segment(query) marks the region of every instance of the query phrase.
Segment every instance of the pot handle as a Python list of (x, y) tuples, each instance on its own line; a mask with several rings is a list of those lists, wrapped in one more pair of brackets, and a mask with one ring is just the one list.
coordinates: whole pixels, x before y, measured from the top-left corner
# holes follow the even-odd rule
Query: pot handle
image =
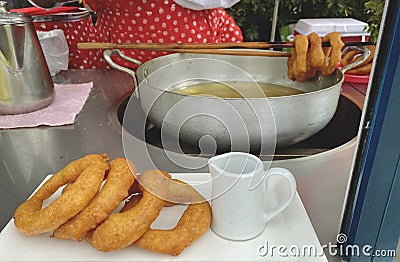
[(103, 55), (107, 63), (113, 68), (126, 73), (130, 74), (133, 78), (134, 86), (134, 91), (138, 87), (138, 83), (135, 71), (132, 70), (120, 65), (116, 64), (111, 58), (112, 55), (115, 54), (121, 57), (121, 58), (133, 63), (139, 66), (143, 63), (142, 62), (127, 56), (121, 53), (119, 49), (115, 49), (109, 50), (110, 49), (103, 51)]
[(367, 47), (363, 46), (360, 47), (356, 46), (348, 46), (342, 51), (342, 55), (346, 53), (351, 50), (357, 50), (363, 52), (362, 58), (361, 59), (346, 66), (341, 69), (343, 73), (344, 73), (349, 70), (356, 67), (362, 63), (370, 56), (371, 52)]

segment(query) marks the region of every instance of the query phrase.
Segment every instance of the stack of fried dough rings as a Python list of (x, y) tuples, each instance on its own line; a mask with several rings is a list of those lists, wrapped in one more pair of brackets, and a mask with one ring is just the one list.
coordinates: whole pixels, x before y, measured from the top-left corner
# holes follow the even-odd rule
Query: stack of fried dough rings
[[(295, 36), (293, 41), (295, 46), (291, 50), (291, 55), (287, 61), (289, 79), (301, 82), (303, 82), (315, 76), (318, 70), (322, 76), (332, 75), (341, 59), (341, 50), (344, 45), (339, 32), (333, 32), (325, 35), (322, 39), (314, 32), (306, 36), (300, 34)], [(330, 47), (322, 47), (322, 42), (330, 42)]]
[[(370, 50), (370, 54), (367, 59), (355, 67), (351, 69), (346, 71), (346, 74), (355, 75), (368, 75), (371, 73), (372, 65), (373, 60), (375, 52), (375, 48), (374, 44), (369, 46), (365, 46)], [(341, 65), (344, 67), (348, 66), (350, 64), (354, 63), (362, 58), (363, 52), (359, 50), (351, 50), (342, 55)]]
[[(135, 244), (142, 248), (161, 253), (179, 255), (183, 250), (206, 232), (210, 226), (211, 220), (211, 211), (209, 203), (195, 189), (181, 181), (174, 179), (166, 172), (158, 170), (147, 170), (136, 176), (136, 168), (134, 164), (125, 158), (117, 158), (110, 162), (106, 154), (91, 154), (70, 163), (44, 183), (31, 197), (17, 208), (14, 215), (14, 222), (17, 229), (23, 234), (29, 236), (54, 231), (51, 237), (59, 239), (71, 239), (80, 242), (84, 237), (95, 249), (106, 252), (121, 249)], [(166, 230), (152, 229), (151, 225), (158, 216), (163, 207), (174, 205), (175, 200), (189, 205), (176, 226), (172, 229)], [(49, 198), (64, 185), (61, 195), (46, 206), (42, 207), (45, 200)], [(118, 211), (118, 207), (125, 201), (125, 205)]]

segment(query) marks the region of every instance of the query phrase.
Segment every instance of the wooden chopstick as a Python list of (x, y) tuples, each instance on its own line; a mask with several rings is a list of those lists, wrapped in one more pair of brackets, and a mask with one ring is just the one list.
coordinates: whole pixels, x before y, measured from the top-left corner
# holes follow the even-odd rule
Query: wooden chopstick
[[(119, 44), (115, 43), (89, 42), (82, 42), (77, 44), (78, 49), (126, 49), (157, 50), (163, 51), (167, 49), (217, 49), (240, 48), (260, 49), (279, 48), (290, 48), (294, 47), (294, 42), (238, 42), (216, 43), (162, 43), (164, 44), (156, 43), (125, 43)], [(346, 42), (344, 46), (358, 46), (373, 45), (376, 43), (370, 42)], [(324, 42), (321, 46), (329, 46), (329, 42)]]
[(180, 49), (169, 49), (159, 50), (162, 51), (167, 52), (182, 53), (203, 54), (212, 54), (227, 55), (248, 56), (257, 56), (278, 57), (289, 57), (292, 55), (288, 52), (269, 51), (259, 50), (242, 50), (228, 49), (230, 50), (224, 49), (182, 49), (178, 48)]
[[(103, 42), (82, 42), (77, 44), (77, 49), (130, 49), (147, 50), (168, 52), (181, 53), (212, 54), (232, 55), (249, 56), (258, 56), (281, 57), (291, 57), (290, 53), (286, 52), (270, 51), (263, 50), (261, 49), (280, 48), (290, 48), (294, 47), (294, 42), (239, 42), (217, 43), (167, 43), (163, 44), (157, 43), (122, 43), (122, 44)], [(351, 46), (362, 46), (375, 44), (371, 42), (348, 42), (344, 45)], [(329, 43), (323, 43), (322, 46), (329, 46)], [(239, 49), (255, 49), (253, 50), (237, 50)]]
[[(246, 45), (242, 43), (200, 44), (190, 44), (170, 43), (166, 44), (144, 43), (130, 44), (132, 43), (125, 43), (121, 44), (92, 42), (84, 43), (83, 42), (77, 44), (78, 49), (129, 49), (148, 50), (168, 52), (181, 53), (211, 54), (231, 55), (248, 56), (258, 56), (281, 57), (289, 57), (291, 53), (283, 52), (260, 50), (261, 46), (265, 46), (265, 43), (251, 42)], [(251, 48), (256, 50), (247, 50), (227, 49), (230, 48)]]

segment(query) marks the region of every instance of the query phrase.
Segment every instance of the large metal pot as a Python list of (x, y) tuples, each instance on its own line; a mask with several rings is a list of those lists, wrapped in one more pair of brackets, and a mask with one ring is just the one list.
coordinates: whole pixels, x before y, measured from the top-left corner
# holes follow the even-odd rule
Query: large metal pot
[[(344, 76), (344, 70), (337, 69), (332, 76), (324, 77), (319, 76), (307, 82), (298, 82), (288, 79), (287, 72), (286, 58), (280, 57), (261, 57), (191, 54), (171, 54), (151, 60), (140, 65), (136, 72), (138, 87), (135, 93), (139, 96), (144, 111), (152, 123), (174, 138), (178, 135), (180, 140), (197, 144), (203, 136), (211, 135), (220, 149), (245, 150), (260, 151), (275, 150), (275, 142), (278, 147), (289, 145), (305, 140), (323, 129), (332, 118), (336, 110)], [(303, 90), (303, 94), (266, 98), (234, 99), (220, 99), (215, 97), (191, 96), (170, 92), (170, 87), (191, 81), (195, 83), (204, 81), (204, 78), (219, 81), (248, 81), (252, 79), (257, 82), (277, 84)], [(111, 61), (110, 56), (114, 53), (120, 54), (119, 50), (106, 50), (105, 55), (106, 59), (113, 67), (135, 75), (133, 71), (122, 68)], [(226, 127), (227, 121), (231, 126)], [(132, 62), (139, 62), (128, 58)]]

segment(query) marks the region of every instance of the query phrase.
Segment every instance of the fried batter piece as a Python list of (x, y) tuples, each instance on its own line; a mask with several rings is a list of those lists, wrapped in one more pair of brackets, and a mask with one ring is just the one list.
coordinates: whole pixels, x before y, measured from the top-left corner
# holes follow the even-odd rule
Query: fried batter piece
[(299, 78), (304, 75), (307, 71), (307, 60), (308, 44), (308, 40), (306, 36), (302, 35), (296, 35), (294, 39), (295, 45), (295, 58), (293, 64), (293, 71), (296, 79)]
[[(108, 155), (91, 154), (72, 162), (55, 174), (39, 188), (35, 194), (16, 209), (14, 216), (14, 221), (15, 225), (20, 232), (25, 235), (34, 235), (54, 230), (86, 207), (98, 191), (103, 181), (104, 175), (108, 167)], [(43, 202), (55, 193), (59, 188), (68, 183), (73, 183), (68, 190), (46, 207), (42, 209)]]
[[(150, 226), (158, 216), (164, 204), (164, 200), (155, 196), (146, 189), (140, 186), (143, 195), (139, 202), (132, 208), (124, 212), (109, 215), (98, 227), (86, 233), (86, 239), (95, 249), (106, 252), (121, 249), (132, 244), (138, 239), (147, 231), (149, 230)], [(167, 190), (168, 177), (166, 177), (157, 170), (149, 170), (142, 173), (139, 177), (144, 181), (151, 183), (151, 189), (156, 189), (161, 192)]]
[(345, 53), (342, 57), (341, 64), (343, 66), (347, 66), (353, 62), (354, 62), (360, 59), (361, 57), (361, 51), (357, 50), (349, 50), (349, 51)]
[[(322, 39), (314, 32), (307, 36), (301, 35), (295, 35), (294, 42), (295, 47), (291, 49), (291, 56), (287, 59), (288, 73), (288, 77), (289, 79), (301, 82), (305, 81), (315, 76), (319, 70), (323, 76), (331, 75), (334, 72), (341, 57), (341, 50), (344, 45), (340, 37), (340, 33), (334, 32), (327, 35)], [(322, 48), (322, 42), (330, 42), (331, 47), (326, 47)]]
[(332, 32), (322, 37), (322, 42), (328, 42), (330, 43), (330, 47), (324, 47), (323, 50), (325, 55), (325, 59), (323, 64), (319, 68), (321, 75), (326, 76), (333, 74), (333, 73), (337, 67), (337, 66), (341, 59), (341, 49), (343, 48), (344, 44), (341, 39), (340, 33), (338, 32)]
[(294, 72), (293, 66), (296, 55), (294, 50), (296, 49), (292, 48), (291, 51), (291, 58), (290, 56), (287, 60), (288, 73), (288, 77), (289, 79), (295, 81), (293, 80), (297, 80), (296, 79)]
[(209, 203), (191, 186), (181, 181), (174, 179), (175, 185), (179, 184), (181, 189), (183, 185), (185, 189), (177, 191), (170, 187), (169, 193), (177, 195), (174, 197), (186, 201), (193, 200), (197, 202), (189, 204), (176, 226), (172, 229), (167, 230), (155, 229), (149, 229), (136, 243), (139, 247), (160, 253), (170, 254), (174, 256), (178, 255), (188, 246), (203, 235), (209, 229), (211, 222), (211, 209)]
[(139, 247), (160, 253), (170, 254), (174, 256), (178, 255), (188, 246), (203, 235), (209, 229), (211, 221), (211, 208), (207, 201), (202, 203), (190, 204), (183, 214), (176, 227), (170, 230), (152, 229), (148, 230), (136, 243)]
[(295, 80), (302, 82), (306, 81), (306, 80), (315, 76), (317, 72), (319, 67), (323, 64), (324, 60), (324, 54), (322, 48), (322, 44), (321, 39), (317, 34), (313, 32), (307, 36), (308, 42), (309, 42), (309, 46), (307, 54), (307, 68), (305, 73), (304, 74), (300, 74), (296, 76)]
[(324, 53), (322, 47), (322, 41), (320, 37), (314, 31), (307, 36), (310, 44), (310, 47), (308, 51), (308, 60), (311, 67), (317, 69), (323, 64), (324, 60)]
[[(346, 71), (346, 74), (359, 75), (369, 75), (371, 71), (372, 67), (372, 63), (374, 56), (376, 47), (372, 45), (370, 46), (365, 46), (370, 50), (370, 54), (367, 59), (357, 66), (351, 69)], [(341, 64), (345, 67), (362, 59), (363, 53), (362, 51), (356, 50), (351, 50), (343, 54)]]
[(359, 75), (369, 75), (371, 71), (372, 67), (372, 63), (368, 63), (368, 64), (351, 69), (346, 71), (346, 74)]
[[(136, 169), (133, 163), (124, 158), (115, 159), (108, 165), (109, 160), (107, 155), (88, 155), (71, 163), (54, 175), (29, 199), (18, 207), (15, 213), (14, 221), (18, 230), (25, 235), (33, 235), (54, 230), (52, 237), (60, 239), (71, 239), (79, 241), (84, 237), (95, 249), (106, 252), (121, 249), (136, 243), (143, 248), (166, 254), (178, 255), (188, 246), (205, 233), (209, 229), (211, 222), (211, 209), (209, 204), (202, 195), (189, 185), (179, 180), (172, 179), (168, 173), (160, 170), (148, 170), (135, 177)], [(176, 203), (188, 203), (188, 207), (180, 219), (176, 227), (170, 230), (149, 229), (151, 225), (158, 216), (162, 208), (172, 206)], [(67, 185), (59, 197), (42, 210), (42, 203), (64, 185)], [(119, 213), (110, 214), (120, 203), (124, 199), (131, 194), (133, 195)], [(106, 174), (108, 178), (99, 192)], [(162, 200), (161, 196), (168, 198)]]
[(135, 180), (133, 175), (136, 175), (136, 168), (133, 163), (124, 158), (117, 158), (110, 163), (110, 168), (107, 179), (99, 193), (94, 198), (87, 207), (82, 210), (81, 212), (59, 227), (53, 232), (53, 237), (60, 239), (72, 239), (79, 242), (85, 236), (86, 232), (94, 228), (99, 224), (106, 219), (109, 214), (118, 207), (121, 202), (128, 196), (128, 191)]

